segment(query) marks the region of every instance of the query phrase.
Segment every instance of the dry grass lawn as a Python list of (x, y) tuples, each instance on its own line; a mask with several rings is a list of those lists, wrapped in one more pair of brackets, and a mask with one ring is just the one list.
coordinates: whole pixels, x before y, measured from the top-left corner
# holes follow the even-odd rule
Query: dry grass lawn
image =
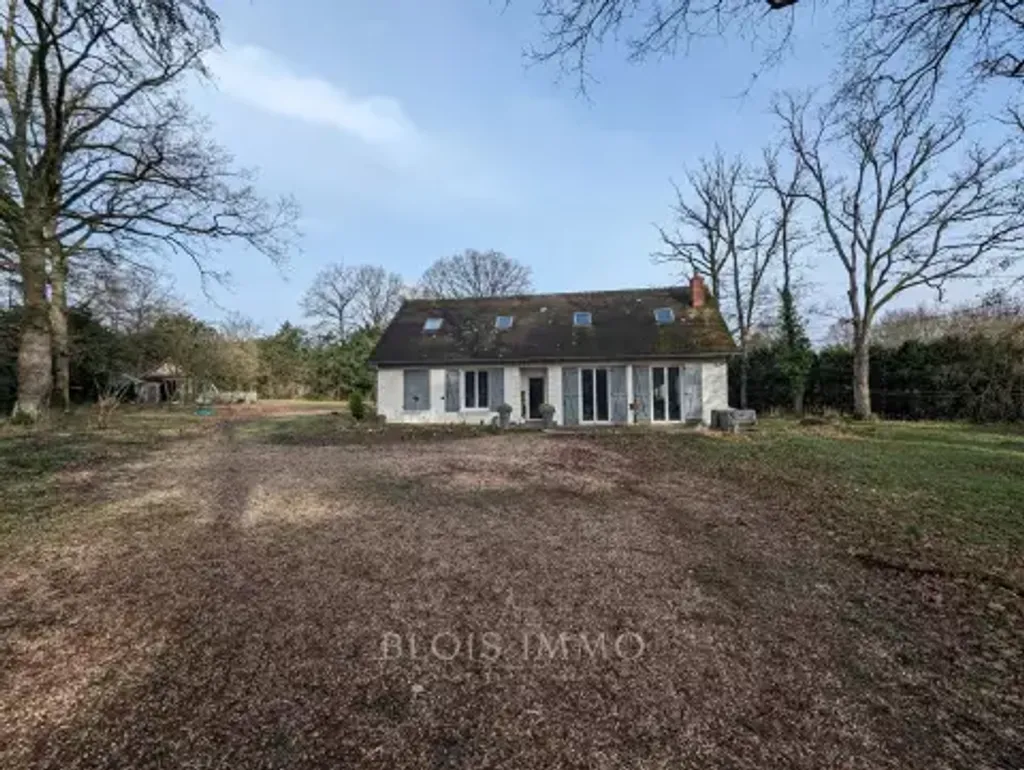
[[(1024, 602), (1016, 586), (1020, 552), (998, 544), (985, 564), (938, 561), (950, 569), (890, 568), (859, 558), (871, 539), (836, 522), (844, 491), (823, 478), (800, 488), (756, 474), (748, 451), (722, 470), (733, 439), (678, 436), (367, 432), (357, 441), (339, 440), (340, 432), (241, 422), (182, 434), (158, 445), (71, 455), (38, 490), (32, 525), (9, 527), (0, 545), (0, 766), (6, 768), (510, 768), (1012, 768), (1024, 766)], [(8, 501), (26, 490), (48, 471), (32, 467), (4, 485)]]

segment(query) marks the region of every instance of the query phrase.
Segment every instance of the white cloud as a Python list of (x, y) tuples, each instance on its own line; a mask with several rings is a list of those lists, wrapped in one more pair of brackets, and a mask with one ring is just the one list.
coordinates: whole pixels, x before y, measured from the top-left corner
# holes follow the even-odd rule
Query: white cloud
[[(290, 62), (272, 51), (256, 45), (229, 43), (205, 59), (217, 89), (203, 89), (199, 79), (191, 98), (214, 120), (215, 136), (245, 164), (255, 166), (315, 209), (319, 205), (350, 208), (373, 205), (425, 215), (456, 203), (483, 207), (508, 206), (519, 197), (502, 154), (494, 154), (492, 145), (462, 131), (460, 122), (447, 120), (441, 127), (411, 120), (398, 97), (383, 95), (355, 96), (357, 85), (347, 82), (342, 85)], [(252, 108), (284, 120), (252, 120)]]
[(325, 79), (295, 74), (284, 61), (265, 49), (250, 45), (229, 44), (222, 49), (209, 54), (206, 61), (222, 91), (234, 99), (268, 112), (334, 128), (372, 145), (407, 145), (418, 141), (417, 128), (405, 114), (399, 102), (389, 97), (373, 96), (358, 99)]

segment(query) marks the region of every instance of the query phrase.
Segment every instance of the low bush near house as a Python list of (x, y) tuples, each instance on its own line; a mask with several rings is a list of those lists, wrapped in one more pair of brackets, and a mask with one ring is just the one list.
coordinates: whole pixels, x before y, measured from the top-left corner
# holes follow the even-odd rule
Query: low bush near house
[(366, 416), (366, 406), (362, 394), (356, 391), (349, 396), (348, 405), (351, 416), (357, 421), (363, 421)]

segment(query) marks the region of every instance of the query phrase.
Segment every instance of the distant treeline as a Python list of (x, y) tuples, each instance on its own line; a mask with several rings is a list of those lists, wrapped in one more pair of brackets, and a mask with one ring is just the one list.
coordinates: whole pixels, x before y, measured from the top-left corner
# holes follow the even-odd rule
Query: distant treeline
[[(894, 347), (878, 345), (872, 348), (870, 369), (872, 410), (880, 416), (893, 419), (947, 419), (983, 422), (1024, 420), (1024, 325), (994, 334), (977, 332), (964, 336), (952, 335), (926, 341), (908, 340)], [(853, 409), (852, 375), (854, 354), (848, 347), (832, 346), (814, 352), (806, 383), (805, 408), (809, 412), (835, 411), (849, 414)], [(751, 351), (749, 359), (748, 405), (762, 412), (789, 411), (792, 403), (789, 385), (779, 364), (776, 347), (766, 346)], [(738, 361), (733, 361), (730, 380), (732, 403), (738, 403)]]
[[(333, 334), (317, 335), (285, 322), (273, 335), (261, 335), (242, 325), (216, 327), (181, 311), (153, 312), (134, 328), (124, 330), (99, 321), (85, 309), (69, 309), (71, 398), (76, 403), (94, 402), (98, 394), (126, 378), (136, 377), (167, 362), (201, 385), (212, 384), (222, 390), (255, 390), (264, 398), (342, 398), (357, 390), (366, 395), (373, 386), (373, 374), (366, 362), (379, 334), (375, 329), (358, 329), (341, 338)], [(9, 410), (17, 395), (17, 352), (22, 309), (17, 307), (0, 311), (0, 412)]]

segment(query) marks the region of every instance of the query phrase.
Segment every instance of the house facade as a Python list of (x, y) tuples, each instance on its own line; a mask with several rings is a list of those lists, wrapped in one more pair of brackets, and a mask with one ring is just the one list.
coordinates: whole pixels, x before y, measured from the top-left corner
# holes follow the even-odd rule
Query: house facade
[(544, 404), (550, 405), (557, 425), (612, 425), (710, 422), (711, 411), (728, 407), (727, 360), (736, 350), (717, 305), (698, 276), (687, 287), (449, 300), (412, 300), (405, 302), (379, 342), (370, 360), (377, 370), (376, 410), (391, 423), (491, 423), (502, 404), (509, 404), (513, 423), (541, 421)]

